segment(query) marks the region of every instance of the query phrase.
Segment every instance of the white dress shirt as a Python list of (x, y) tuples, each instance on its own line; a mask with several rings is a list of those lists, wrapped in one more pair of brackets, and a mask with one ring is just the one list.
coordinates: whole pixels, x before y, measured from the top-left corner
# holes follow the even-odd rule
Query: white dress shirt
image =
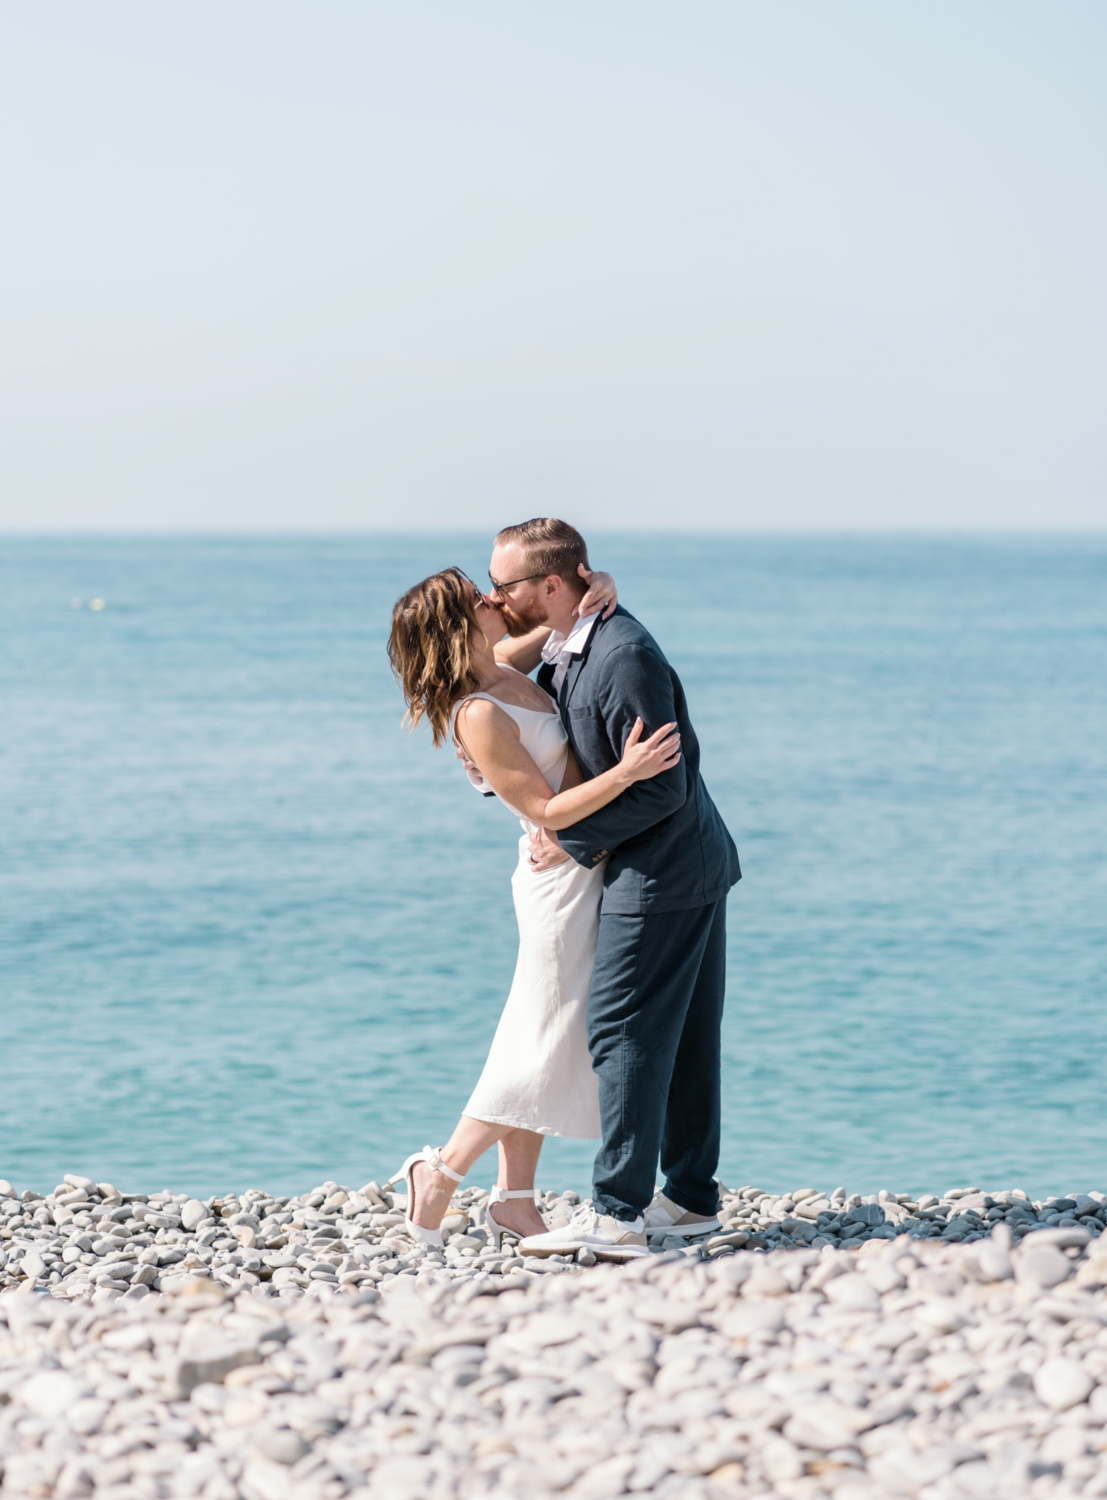
[(583, 653), (593, 627), (601, 612), (597, 611), (589, 615), (579, 618), (567, 636), (555, 629), (551, 632), (541, 652), (542, 660), (548, 664), (556, 664), (552, 682), (555, 699), (559, 694), (571, 659)]

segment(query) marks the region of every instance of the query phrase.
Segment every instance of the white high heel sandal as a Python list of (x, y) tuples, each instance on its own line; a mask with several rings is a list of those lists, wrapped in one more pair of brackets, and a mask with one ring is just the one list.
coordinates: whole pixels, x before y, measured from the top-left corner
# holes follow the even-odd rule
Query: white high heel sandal
[(523, 1238), (518, 1232), (500, 1224), (491, 1213), (492, 1205), (512, 1199), (529, 1199), (535, 1201), (536, 1190), (534, 1188), (523, 1190), (508, 1190), (495, 1185), (490, 1191), (484, 1211), (484, 1221), (490, 1235), (494, 1240), (497, 1252), (501, 1247), (503, 1236), (510, 1236), (517, 1241)]
[(388, 1189), (401, 1180), (406, 1180), (408, 1196), (404, 1220), (405, 1228), (415, 1242), (442, 1249), (444, 1244), (440, 1229), (428, 1229), (414, 1222), (412, 1216), (415, 1206), (415, 1192), (413, 1170), (417, 1163), (424, 1162), (434, 1171), (440, 1172), (458, 1183), (463, 1182), (463, 1174), (459, 1174), (443, 1161), (438, 1150), (428, 1145), (421, 1151), (411, 1155), (385, 1185)]

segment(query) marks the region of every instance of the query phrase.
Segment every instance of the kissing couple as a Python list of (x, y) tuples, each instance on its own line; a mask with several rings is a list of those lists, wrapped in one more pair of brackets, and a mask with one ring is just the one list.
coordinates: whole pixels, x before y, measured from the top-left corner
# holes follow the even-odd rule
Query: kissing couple
[[(410, 588), (394, 607), (388, 651), (413, 723), (428, 720), (436, 747), (452, 738), (474, 782), (520, 817), (524, 831), (512, 883), (520, 943), (514, 979), (481, 1076), (448, 1143), (411, 1155), (391, 1181), (407, 1183), (406, 1229), (415, 1241), (441, 1247), (440, 1225), (457, 1185), (484, 1151), (499, 1143), (499, 1176), (485, 1212), (485, 1225), (497, 1248), (510, 1235), (524, 1255), (571, 1255), (587, 1247), (598, 1259), (625, 1260), (648, 1253), (649, 1236), (695, 1237), (717, 1228), (726, 897), (741, 875), (735, 846), (701, 778), (699, 748), (679, 679), (648, 630), (619, 604), (610, 575), (590, 573), (585, 541), (573, 527), (552, 517), (506, 527), (495, 537), (486, 595), (459, 568), (449, 568)], [(548, 1229), (534, 1202), (537, 1161), (545, 1135), (602, 1138), (594, 1169), (593, 1194), (562, 1228)], [(653, 1188), (659, 1159), (664, 1186)]]

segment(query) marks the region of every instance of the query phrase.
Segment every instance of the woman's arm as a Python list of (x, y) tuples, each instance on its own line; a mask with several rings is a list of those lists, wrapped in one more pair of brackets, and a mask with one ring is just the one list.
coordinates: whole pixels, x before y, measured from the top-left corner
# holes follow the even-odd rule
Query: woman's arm
[(484, 778), (501, 799), (530, 821), (557, 832), (604, 808), (632, 784), (678, 765), (680, 758), (680, 737), (674, 722), (664, 725), (645, 741), (640, 738), (643, 726), (640, 720), (628, 735), (622, 759), (617, 766), (593, 779), (555, 795), (519, 739), (513, 719), (489, 699), (475, 699), (465, 703), (457, 716), (455, 732), (472, 760), (478, 765)]
[(494, 647), (495, 659), (502, 665), (509, 666), (527, 676), (537, 667), (541, 659), (541, 651), (551, 632), (551, 627), (547, 625), (539, 625), (525, 635), (514, 638), (507, 636)]

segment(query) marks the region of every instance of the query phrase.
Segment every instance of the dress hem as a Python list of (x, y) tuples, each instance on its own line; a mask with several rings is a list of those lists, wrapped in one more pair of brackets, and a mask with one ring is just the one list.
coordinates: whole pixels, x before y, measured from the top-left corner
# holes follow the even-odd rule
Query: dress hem
[(539, 1126), (519, 1120), (485, 1114), (477, 1114), (467, 1107), (462, 1113), (470, 1118), (479, 1120), (483, 1123), (501, 1125), (514, 1129), (519, 1129), (546, 1136), (569, 1139), (601, 1139), (602, 1132), (598, 1130), (594, 1133), (581, 1134), (573, 1131), (562, 1131), (546, 1126)]

